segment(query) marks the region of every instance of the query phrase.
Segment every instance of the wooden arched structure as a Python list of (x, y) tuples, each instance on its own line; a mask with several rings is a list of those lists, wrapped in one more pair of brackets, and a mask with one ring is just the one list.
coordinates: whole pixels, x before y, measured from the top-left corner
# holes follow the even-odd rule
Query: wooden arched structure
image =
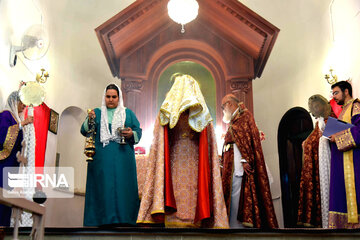
[(313, 130), (313, 124), (312, 119), (309, 113), (306, 109), (299, 107), (294, 107), (287, 111), (282, 118), (279, 124), (278, 131), (278, 145), (279, 163), (282, 198), (282, 205), (284, 221), (284, 228), (299, 228), (297, 220), (301, 174), (303, 161), (302, 159), (303, 155), (302, 142), (310, 135)]
[(217, 123), (221, 123), (221, 98), (228, 93), (235, 93), (247, 106), (252, 111), (253, 107), (252, 92), (252, 79), (260, 77), (278, 34), (280, 30), (236, 0), (197, 0), (199, 4), (199, 14), (197, 18), (185, 26), (185, 34), (180, 34), (180, 26), (170, 19), (167, 12), (167, 6), (168, 0), (138, 0), (97, 28), (96, 32), (109, 66), (113, 75), (122, 79), (122, 88), (124, 95), (125, 105), (133, 110), (145, 127), (155, 118), (156, 112), (157, 84), (161, 74), (169, 65), (182, 61), (192, 61), (201, 64), (211, 72), (216, 83)]

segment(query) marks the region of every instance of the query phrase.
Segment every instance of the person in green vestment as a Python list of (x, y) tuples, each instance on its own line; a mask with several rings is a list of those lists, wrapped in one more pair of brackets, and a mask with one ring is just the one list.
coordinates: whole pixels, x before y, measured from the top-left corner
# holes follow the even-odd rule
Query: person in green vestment
[[(139, 206), (139, 202), (137, 178), (134, 144), (138, 143), (141, 137), (142, 133), (139, 122), (133, 112), (129, 109), (124, 107), (123, 102), (122, 93), (118, 86), (114, 84), (109, 84), (105, 90), (101, 108), (96, 108), (89, 112), (81, 128), (81, 134), (85, 136), (89, 129), (88, 122), (88, 118), (94, 118), (96, 134), (95, 137), (95, 145), (96, 153), (92, 161), (88, 163), (86, 189), (84, 219), (84, 226), (122, 226), (135, 225), (138, 213)], [(120, 127), (124, 127), (127, 129), (121, 132), (125, 139), (127, 144), (120, 144), (120, 137), (116, 130)]]

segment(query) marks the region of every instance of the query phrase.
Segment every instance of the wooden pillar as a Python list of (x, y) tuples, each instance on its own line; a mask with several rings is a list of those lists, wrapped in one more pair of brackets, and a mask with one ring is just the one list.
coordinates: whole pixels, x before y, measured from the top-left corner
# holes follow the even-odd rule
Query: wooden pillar
[(140, 122), (141, 123), (145, 121), (145, 112), (144, 110), (146, 103), (142, 97), (143, 93), (143, 82), (142, 80), (127, 78), (123, 78), (122, 81), (121, 85), (124, 101), (124, 106), (132, 110), (135, 114)]
[(229, 91), (227, 92), (230, 92), (236, 96), (239, 100), (243, 102), (248, 109), (253, 113), (253, 103), (252, 84), (252, 80), (246, 79), (232, 79), (229, 81), (227, 81), (229, 86)]

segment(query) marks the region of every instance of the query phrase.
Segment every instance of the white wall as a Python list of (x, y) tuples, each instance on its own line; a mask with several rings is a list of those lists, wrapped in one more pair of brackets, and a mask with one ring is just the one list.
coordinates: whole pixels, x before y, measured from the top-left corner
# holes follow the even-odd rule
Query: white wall
[(342, 79), (352, 78), (353, 92), (354, 97), (360, 97), (360, 69), (359, 65), (360, 61), (360, 44), (359, 46), (360, 38), (360, 1), (356, 0), (333, 0), (333, 2), (330, 9), (332, 14), (332, 34), (333, 46), (329, 53), (328, 61), (327, 65), (332, 65), (337, 72), (335, 73)]
[[(73, 106), (83, 110), (100, 105), (104, 87), (113, 81), (119, 84), (119, 80), (113, 78), (96, 36), (94, 29), (134, 1), (130, 0), (94, 0), (90, 1), (80, 0), (0, 0), (0, 102), (4, 102), (11, 91), (17, 89), (20, 80), (32, 80), (41, 67), (46, 67), (50, 74), (48, 81), (44, 86), (47, 93), (45, 103), (61, 115), (66, 108)], [(359, 0), (334, 0), (332, 6), (332, 19), (330, 13), (331, 0), (300, 0), (240, 0), (244, 4), (276, 26), (281, 30), (261, 78), (254, 81), (254, 108), (256, 121), (260, 129), (265, 132), (267, 138), (263, 143), (265, 159), (274, 177), (272, 189), (273, 197), (281, 197), (277, 144), (277, 131), (280, 120), (286, 111), (295, 106), (300, 106), (307, 109), (308, 96), (319, 93), (326, 97), (330, 96), (330, 87), (323, 77), (330, 61), (328, 56), (335, 45), (333, 39), (341, 39), (341, 46), (349, 46), (351, 50), (345, 59), (349, 59), (347, 74), (353, 78), (355, 96), (359, 96), (360, 61), (359, 56), (360, 23)], [(8, 63), (10, 42), (19, 43), (22, 34), (29, 25), (41, 22), (48, 28), (51, 42), (49, 50), (45, 58), (37, 62), (29, 62), (22, 57), (14, 68), (10, 68)], [(58, 140), (61, 133), (57, 135), (50, 133), (45, 160), (49, 166), (54, 166)], [(282, 222), (281, 199), (274, 201), (280, 225)], [(51, 215), (51, 219), (56, 219), (56, 212), (49, 208), (46, 213)], [(340, 73), (343, 66), (331, 66)], [(344, 24), (350, 27), (341, 32), (340, 26)], [(78, 161), (77, 153), (73, 153), (74, 161)], [(80, 133), (76, 130), (74, 136)], [(57, 224), (53, 221), (52, 226)], [(334, 27), (332, 32), (332, 22)]]
[[(21, 39), (20, 35), (25, 31), (29, 23), (35, 24), (40, 22), (40, 14), (31, 2), (30, 0), (25, 0), (21, 1), (17, 0), (2, 0), (0, 3), (0, 71), (0, 109), (1, 109), (9, 94), (18, 88), (21, 80), (27, 80), (33, 78), (32, 74), (21, 61), (21, 59), (19, 59), (16, 70), (10, 68), (9, 63), (9, 55), (11, 42), (15, 45), (19, 45)], [(20, 2), (23, 8), (16, 9)], [(28, 12), (24, 11), (28, 8)]]
[(77, 170), (74, 175), (74, 186), (75, 192), (85, 193), (86, 179), (87, 168), (86, 157), (83, 152), (84, 152), (85, 139), (80, 133), (80, 128), (83, 122), (86, 117), (86, 112), (80, 108), (71, 106), (64, 110), (60, 117), (60, 121), (58, 133), (57, 151), (60, 155), (59, 162), (59, 167), (73, 167)]

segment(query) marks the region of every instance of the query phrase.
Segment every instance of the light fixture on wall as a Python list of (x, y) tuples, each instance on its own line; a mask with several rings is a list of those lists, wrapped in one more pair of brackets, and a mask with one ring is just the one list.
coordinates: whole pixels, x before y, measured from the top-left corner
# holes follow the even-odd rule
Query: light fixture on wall
[(184, 25), (190, 22), (196, 18), (198, 14), (199, 5), (198, 4), (196, 0), (170, 0), (167, 5), (168, 9), (168, 13), (170, 18), (177, 23), (181, 24), (182, 28), (181, 29), (181, 33), (185, 33)]
[[(330, 74), (325, 74), (325, 78), (330, 85), (331, 85), (335, 84), (338, 80), (338, 79), (337, 75), (335, 75), (333, 74), (333, 70), (331, 67), (329, 70)], [(331, 80), (330, 78), (331, 76)]]
[[(337, 75), (333, 74), (333, 70), (334, 71), (331, 67), (329, 70), (330, 74), (325, 74), (325, 77), (324, 77), (330, 85), (332, 85), (338, 82), (339, 81), (339, 77)], [(347, 78), (345, 81), (349, 82), (351, 85), (352, 80), (351, 78)]]

